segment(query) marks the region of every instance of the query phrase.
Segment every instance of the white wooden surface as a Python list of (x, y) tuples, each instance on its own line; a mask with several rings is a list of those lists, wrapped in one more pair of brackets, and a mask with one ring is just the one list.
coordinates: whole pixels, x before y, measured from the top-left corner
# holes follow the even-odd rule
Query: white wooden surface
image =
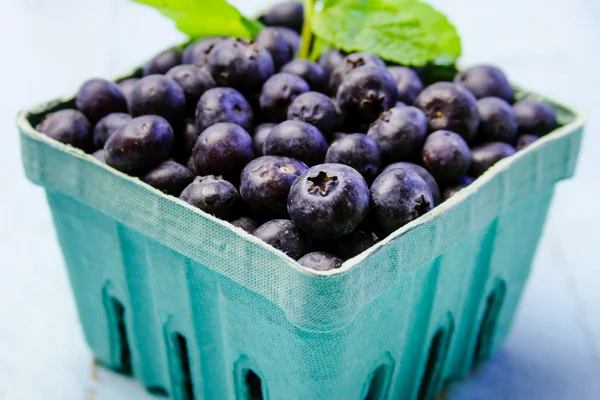
[[(23, 179), (14, 120), (17, 110), (34, 102), (74, 91), (84, 79), (94, 76), (112, 76), (182, 38), (169, 23), (151, 11), (122, 0), (2, 0), (0, 10), (0, 224), (0, 400), (81, 400), (139, 400), (151, 398), (136, 383), (100, 369), (92, 371), (90, 351), (84, 345), (43, 191)], [(597, 237), (593, 236), (600, 222), (598, 202), (600, 195), (600, 139), (597, 134), (600, 81), (600, 25), (600, 5), (594, 0), (505, 0), (501, 1), (437, 0), (436, 5), (445, 10), (459, 27), (464, 39), (464, 64), (491, 60), (507, 70), (513, 80), (571, 103), (586, 111), (590, 118), (576, 179), (559, 185), (541, 247), (511, 335), (502, 350), (473, 377), (452, 387), (447, 396), (452, 399), (563, 399), (600, 399), (600, 321), (598, 317), (600, 272)], [(248, 11), (269, 1), (237, 0)]]

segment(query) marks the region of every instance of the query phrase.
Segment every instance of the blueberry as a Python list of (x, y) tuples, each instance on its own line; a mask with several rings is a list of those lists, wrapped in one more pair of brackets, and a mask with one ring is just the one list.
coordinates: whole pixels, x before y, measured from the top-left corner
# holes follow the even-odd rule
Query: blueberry
[(394, 107), (403, 107), (407, 106), (407, 104), (403, 102), (399, 101), (397, 102), (396, 103)]
[(294, 44), (289, 41), (287, 36), (281, 31), (281, 28), (275, 27), (267, 27), (260, 31), (256, 37), (255, 42), (265, 48), (271, 55), (273, 59), (274, 67), (277, 72), (280, 68), (294, 58), (295, 52)]
[(135, 84), (131, 95), (130, 110), (131, 115), (135, 117), (143, 115), (157, 115), (162, 117), (168, 121), (175, 131), (183, 125), (186, 106), (185, 101), (185, 95), (182, 89), (173, 79), (160, 75), (150, 75), (141, 79)]
[(433, 176), (437, 181), (451, 181), (459, 178), (467, 172), (471, 164), (471, 152), (465, 140), (459, 134), (449, 131), (441, 130), (433, 133), (428, 136), (422, 149), (421, 156), (423, 165)]
[(143, 68), (143, 76), (158, 74), (165, 74), (171, 69), (176, 66), (181, 64), (182, 60), (182, 54), (181, 50), (177, 48), (167, 49), (169, 50), (164, 51), (157, 55), (145, 64)]
[(271, 54), (262, 46), (256, 43), (240, 39), (226, 39), (215, 45), (208, 55), (208, 67), (213, 77), (219, 86), (226, 86), (234, 88), (244, 93), (250, 93), (258, 91), (264, 83), (274, 72), (274, 63)]
[(327, 78), (323, 69), (319, 64), (305, 59), (296, 59), (285, 64), (281, 70), (281, 72), (291, 73), (299, 76), (307, 82), (311, 90), (320, 92), (324, 90), (325, 83)]
[(482, 141), (500, 141), (508, 143), (514, 142), (517, 133), (518, 125), (515, 113), (510, 105), (503, 99), (496, 97), (486, 97), (478, 100), (477, 103), (478, 111), (481, 117), (481, 121), (478, 129), (477, 138)]
[(182, 89), (185, 94), (187, 115), (193, 115), (200, 97), (208, 90), (215, 87), (216, 83), (210, 74), (207, 69), (194, 65), (180, 65), (173, 68), (167, 72), (166, 76), (174, 80)]
[(552, 107), (545, 102), (533, 100), (523, 100), (518, 102), (513, 106), (519, 126), (518, 131), (519, 135), (528, 134), (539, 136), (547, 134), (553, 130), (558, 126), (556, 115), (556, 113)]
[(472, 160), (471, 167), (468, 174), (476, 178), (482, 174), (493, 165), (502, 159), (511, 156), (516, 152), (512, 145), (502, 142), (491, 142), (475, 147), (471, 150), (472, 154)]
[(183, 129), (179, 135), (178, 133), (175, 137), (174, 149), (173, 153), (177, 158), (179, 160), (187, 160), (191, 155), (196, 142), (200, 132), (197, 127), (195, 120), (191, 119), (186, 119), (184, 125)]
[(419, 165), (413, 163), (407, 162), (399, 162), (388, 165), (381, 173), (384, 173), (392, 169), (399, 168), (403, 168), (411, 170), (419, 175), (427, 184), (431, 192), (434, 203), (434, 206), (440, 203), (440, 190), (438, 185), (435, 179), (426, 169)]
[(445, 186), (442, 192), (442, 200), (445, 201), (456, 194), (461, 190), (473, 183), (474, 179), (469, 176), (465, 175), (457, 180)]
[(194, 174), (184, 166), (172, 160), (166, 160), (151, 170), (140, 179), (146, 183), (167, 194), (174, 196), (179, 196), (183, 190), (194, 180)]
[(183, 64), (194, 64), (200, 66), (206, 65), (207, 63), (208, 55), (214, 46), (225, 39), (221, 37), (209, 37), (207, 38), (201, 38), (190, 44), (186, 47), (183, 53), (182, 60)]
[(320, 55), (318, 60), (318, 64), (322, 67), (327, 78), (329, 78), (334, 69), (341, 64), (344, 60), (345, 56), (343, 52), (337, 49), (329, 49)]
[(399, 101), (408, 104), (413, 104), (416, 99), (423, 89), (423, 85), (417, 73), (412, 68), (397, 66), (388, 67), (388, 71), (392, 77), (396, 82), (399, 96), (398, 97)]
[(126, 100), (119, 87), (115, 83), (102, 79), (93, 79), (84, 83), (81, 87), (75, 99), (75, 104), (78, 110), (82, 112), (93, 125), (103, 117), (111, 113), (127, 113), (128, 109)]
[(251, 106), (243, 95), (235, 89), (222, 87), (210, 89), (203, 94), (198, 101), (195, 116), (198, 129), (202, 131), (217, 123), (228, 122), (238, 125), (248, 131), (252, 129), (253, 118), (253, 114)]
[(274, 75), (266, 81), (262, 89), (259, 100), (262, 113), (269, 121), (276, 122), (281, 122), (286, 120), (288, 107), (297, 96), (310, 90), (309, 86), (303, 79), (296, 75), (287, 73), (279, 73)]
[(285, 121), (272, 128), (264, 143), (263, 153), (266, 155), (276, 155), (290, 157), (302, 161), (310, 166), (323, 162), (327, 149), (327, 143), (321, 132), (313, 126), (305, 122), (299, 121)]
[(266, 14), (261, 17), (263, 23), (268, 26), (281, 26), (290, 28), (299, 33), (302, 29), (304, 21), (304, 9), (301, 2), (293, 2), (287, 1), (274, 5)]
[(382, 112), (391, 108), (396, 104), (398, 94), (396, 85), (393, 79), (386, 69), (372, 65), (366, 65), (355, 69), (348, 74), (344, 79), (337, 93), (337, 101), (345, 119), (348, 120), (370, 123), (377, 119)]
[(305, 255), (297, 261), (298, 263), (304, 267), (318, 271), (326, 271), (339, 268), (343, 265), (343, 260), (331, 254), (324, 252), (312, 252)]
[(63, 143), (68, 144), (86, 151), (92, 149), (92, 135), (90, 131), (90, 123), (83, 113), (76, 110), (68, 109), (51, 113), (46, 116), (41, 123), (36, 126), (36, 130), (45, 134), (50, 137)]
[(429, 131), (448, 130), (455, 132), (461, 135), (467, 142), (471, 142), (475, 137), (480, 120), (476, 100), (472, 94), (462, 86), (448, 82), (438, 82), (424, 89), (415, 101), (415, 106), (422, 110), (428, 118), (429, 126)]
[(252, 219), (247, 217), (243, 216), (229, 222), (234, 226), (240, 228), (249, 233), (251, 233), (259, 227), (258, 223)]
[(373, 183), (370, 190), (371, 198), (371, 215), (381, 233), (388, 235), (398, 229), (429, 211), (433, 208), (433, 198), (428, 185), (417, 173), (405, 168), (393, 168), (379, 175)]
[(299, 230), (293, 221), (285, 219), (276, 219), (267, 222), (258, 227), (252, 234), (266, 243), (283, 252), (293, 259), (298, 259), (310, 251), (312, 246), (309, 238)]
[(255, 159), (247, 164), (241, 173), (240, 194), (242, 198), (251, 210), (264, 214), (272, 213), (277, 214), (282, 214), (286, 212), (287, 208), (287, 200), (291, 185), (308, 167), (302, 162), (288, 157), (272, 156), (264, 156)]
[(131, 175), (137, 175), (145, 173), (167, 158), (172, 148), (174, 137), (172, 128), (164, 118), (153, 115), (148, 115), (135, 118), (109, 137), (104, 147), (107, 164), (121, 171)]
[(387, 163), (405, 160), (420, 149), (424, 142), (427, 132), (428, 122), (423, 112), (415, 107), (407, 106), (402, 107), (395, 107), (383, 112), (375, 122), (370, 127), (368, 134), (377, 144), (382, 154), (383, 159)]
[(287, 206), (289, 214), (300, 229), (315, 238), (334, 238), (342, 236), (351, 232), (359, 225), (368, 212), (369, 206), (369, 189), (363, 177), (354, 168), (341, 164), (322, 164), (310, 168), (306, 171), (295, 181), (290, 190)]
[(325, 136), (329, 136), (333, 132), (337, 126), (337, 111), (333, 100), (323, 94), (314, 91), (301, 94), (292, 101), (287, 111), (287, 118), (290, 120), (297, 120), (309, 123), (321, 131)]
[(528, 134), (524, 134), (524, 135), (519, 136), (516, 143), (516, 150), (521, 150), (527, 147), (535, 141), (539, 139), (539, 137), (535, 135)]
[(118, 83), (118, 85), (127, 102), (127, 104), (129, 104), (131, 100), (131, 96), (135, 85), (139, 80), (139, 78), (128, 78)]
[(301, 44), (301, 38), (299, 34), (295, 31), (286, 27), (278, 27), (279, 32), (281, 33), (292, 47), (293, 51), (293, 53), (295, 56), (298, 52), (300, 48)]
[(240, 197), (238, 192), (234, 185), (220, 177), (210, 175), (205, 176), (198, 176), (181, 193), (180, 198), (190, 204), (210, 214), (222, 219), (228, 219), (233, 217), (239, 212), (240, 202)]
[(92, 156), (101, 162), (105, 164), (106, 164), (104, 152), (104, 149), (99, 149), (92, 154)]
[(345, 260), (352, 258), (372, 247), (375, 243), (374, 237), (370, 234), (362, 230), (358, 229), (346, 235), (333, 239), (322, 241), (325, 249), (341, 258)]
[(510, 103), (513, 99), (513, 90), (504, 73), (499, 69), (493, 66), (487, 65), (476, 65), (456, 75), (455, 82), (464, 86), (477, 98), (492, 97), (498, 97)]
[(263, 151), (264, 145), (266, 138), (270, 133), (273, 127), (274, 127), (278, 124), (272, 123), (264, 123), (259, 125), (254, 129), (253, 142), (253, 148), (255, 156), (259, 157), (264, 155)]
[(232, 123), (218, 123), (208, 128), (202, 132), (198, 138), (193, 151), (194, 164), (199, 175), (210, 175), (208, 174), (220, 175), (228, 177), (237, 176), (244, 166), (254, 158), (252, 147), (252, 139), (248, 133), (241, 127)]
[(103, 148), (106, 141), (112, 134), (131, 121), (133, 119), (130, 115), (123, 113), (111, 113), (99, 120), (94, 128), (93, 135), (93, 139), (95, 148), (99, 149)]
[(325, 163), (338, 163), (347, 165), (353, 168), (361, 174), (367, 182), (372, 182), (375, 178), (381, 166), (381, 153), (375, 141), (365, 134), (356, 133), (354, 134), (349, 134), (333, 142), (326, 153)]
[(355, 69), (367, 65), (373, 65), (385, 68), (385, 62), (380, 58), (373, 54), (360, 52), (358, 53), (352, 53), (344, 57), (341, 63), (331, 72), (328, 87), (328, 93), (335, 96), (341, 83), (348, 74)]

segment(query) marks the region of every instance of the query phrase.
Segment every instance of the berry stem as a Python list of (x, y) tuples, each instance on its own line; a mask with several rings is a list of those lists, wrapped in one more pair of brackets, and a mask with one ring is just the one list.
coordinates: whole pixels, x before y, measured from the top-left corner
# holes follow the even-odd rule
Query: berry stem
[(304, 23), (301, 36), (302, 40), (301, 46), (299, 54), (299, 58), (308, 59), (310, 54), (310, 50), (312, 39), (312, 18), (314, 14), (316, 0), (304, 0), (305, 9), (304, 14)]

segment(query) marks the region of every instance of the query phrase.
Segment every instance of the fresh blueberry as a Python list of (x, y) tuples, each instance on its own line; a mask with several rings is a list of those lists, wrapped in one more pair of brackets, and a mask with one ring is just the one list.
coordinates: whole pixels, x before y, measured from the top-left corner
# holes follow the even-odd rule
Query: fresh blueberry
[(372, 138), (377, 144), (382, 154), (383, 159), (387, 163), (405, 160), (419, 150), (423, 144), (427, 133), (428, 123), (424, 113), (417, 108), (409, 106), (395, 107), (383, 112), (375, 122), (371, 126), (368, 132), (368, 136)]
[(278, 27), (278, 28), (280, 32), (291, 45), (293, 50), (293, 54), (296, 55), (298, 52), (300, 48), (301, 44), (301, 38), (299, 34), (295, 31), (286, 27)]
[(337, 97), (337, 101), (346, 121), (354, 121), (370, 123), (376, 120), (382, 112), (393, 107), (397, 100), (398, 93), (396, 83), (386, 69), (375, 65), (366, 65), (352, 70), (344, 79), (338, 90)]
[(502, 71), (494, 66), (486, 65), (476, 65), (456, 75), (455, 82), (464, 86), (477, 98), (492, 97), (498, 97), (510, 103), (513, 99), (513, 89)]
[(299, 230), (293, 221), (285, 219), (276, 219), (267, 222), (258, 227), (252, 234), (266, 243), (288, 255), (290, 257), (297, 260), (311, 250), (311, 243), (309, 238)]
[(191, 155), (196, 142), (199, 135), (201, 133), (198, 129), (195, 120), (187, 118), (185, 122), (183, 129), (180, 134), (176, 134), (173, 153), (176, 158), (180, 161), (184, 161), (188, 159)]
[(288, 108), (286, 117), (290, 120), (297, 120), (309, 123), (321, 131), (325, 136), (329, 136), (333, 132), (337, 126), (337, 111), (333, 100), (321, 93), (312, 91), (300, 95), (294, 99)]
[(216, 83), (210, 74), (207, 69), (194, 65), (180, 65), (173, 68), (167, 72), (166, 76), (174, 80), (183, 90), (185, 96), (187, 115), (194, 115), (199, 98), (208, 90), (215, 87)]
[(238, 192), (234, 185), (220, 177), (210, 175), (205, 176), (197, 176), (181, 193), (180, 198), (190, 204), (210, 214), (222, 219), (230, 219), (238, 214), (240, 206), (240, 197)]
[(287, 208), (287, 200), (291, 185), (308, 167), (302, 162), (288, 157), (272, 156), (264, 156), (255, 159), (247, 164), (244, 168), (241, 174), (240, 191), (240, 195), (250, 209), (261, 214), (282, 214), (286, 212)]
[(208, 174), (221, 175), (227, 177), (238, 176), (243, 167), (254, 158), (252, 147), (252, 139), (248, 133), (241, 127), (232, 123), (219, 123), (211, 126), (202, 132), (198, 138), (193, 151), (194, 164), (199, 175), (210, 175)]
[(264, 155), (263, 151), (264, 145), (266, 138), (270, 133), (273, 127), (274, 127), (278, 124), (272, 123), (264, 123), (255, 127), (254, 131), (253, 140), (253, 148), (255, 156), (259, 157)]
[(382, 234), (388, 235), (413, 220), (433, 209), (433, 198), (428, 185), (417, 173), (405, 168), (393, 168), (379, 175), (373, 183), (370, 190), (371, 198), (371, 216)]
[(339, 268), (343, 265), (343, 260), (331, 254), (324, 252), (312, 252), (305, 255), (297, 261), (299, 264), (307, 268), (318, 271), (326, 271)]
[(181, 64), (182, 60), (182, 54), (181, 50), (177, 48), (173, 48), (162, 52), (147, 62), (143, 68), (143, 76), (158, 74), (165, 74), (171, 69), (176, 66)]
[(100, 119), (94, 128), (93, 135), (93, 139), (95, 148), (99, 149), (103, 148), (107, 140), (111, 135), (131, 121), (132, 117), (130, 115), (123, 113), (112, 113)]
[(310, 91), (309, 85), (303, 79), (296, 75), (288, 73), (279, 73), (274, 75), (266, 81), (262, 89), (259, 100), (262, 113), (269, 121), (276, 122), (281, 122), (286, 120), (289, 105), (301, 94)]
[(302, 31), (304, 20), (304, 10), (302, 2), (288, 1), (274, 5), (266, 14), (261, 17), (263, 23), (268, 26), (281, 26), (290, 28), (299, 33)]
[(481, 117), (481, 121), (478, 130), (477, 139), (485, 142), (492, 141), (500, 141), (508, 143), (514, 142), (517, 134), (518, 124), (514, 110), (505, 100), (497, 97), (487, 97), (477, 100), (478, 111)]
[(63, 143), (68, 144), (86, 151), (92, 149), (92, 135), (90, 129), (90, 123), (82, 112), (76, 110), (68, 109), (51, 113), (46, 116), (41, 123), (37, 125), (36, 130), (45, 134), (50, 137)]
[(223, 87), (210, 89), (203, 94), (198, 101), (195, 116), (198, 129), (202, 131), (217, 123), (226, 122), (233, 123), (240, 126), (249, 132), (252, 128), (253, 118), (253, 114), (251, 106), (243, 95), (235, 89)]
[(433, 176), (437, 181), (452, 181), (458, 179), (466, 173), (471, 165), (471, 151), (463, 138), (456, 133), (444, 130), (440, 130), (433, 133), (428, 136), (422, 149), (421, 156), (423, 165)]
[(248, 233), (251, 233), (259, 227), (258, 223), (252, 219), (247, 217), (243, 216), (229, 222), (234, 226), (242, 229)]
[(334, 69), (340, 65), (344, 60), (345, 54), (341, 51), (337, 49), (330, 49), (321, 54), (318, 60), (318, 64), (322, 67), (327, 78), (329, 78)]
[(372, 182), (375, 178), (381, 166), (381, 154), (376, 142), (371, 138), (364, 134), (356, 133), (346, 135), (332, 143), (327, 151), (325, 159), (325, 163), (338, 163), (347, 165), (353, 168), (361, 174), (367, 182)]
[(173, 146), (174, 136), (172, 128), (164, 118), (154, 115), (148, 115), (135, 118), (109, 137), (104, 147), (107, 164), (121, 171), (131, 175), (139, 175), (145, 173), (167, 158)]
[(348, 234), (338, 238), (321, 241), (323, 248), (328, 250), (328, 251), (345, 260), (352, 258), (372, 247), (376, 242), (371, 234), (367, 233), (363, 230), (357, 229)]
[(283, 66), (281, 72), (291, 73), (299, 76), (307, 82), (311, 90), (320, 92), (323, 91), (325, 84), (327, 78), (323, 69), (319, 64), (305, 59), (294, 59)]
[(194, 64), (200, 66), (206, 65), (207, 63), (208, 55), (214, 46), (225, 39), (221, 37), (209, 37), (207, 38), (201, 38), (190, 44), (186, 47), (183, 53), (182, 60), (183, 64)]
[(395, 107), (403, 107), (407, 106), (407, 104), (403, 102), (399, 101), (397, 103), (396, 101)]
[(102, 79), (93, 79), (84, 83), (79, 90), (75, 100), (75, 104), (78, 110), (82, 112), (93, 125), (106, 115), (113, 113), (127, 113), (128, 109), (126, 100), (119, 87), (115, 83)]
[(457, 180), (445, 186), (442, 192), (442, 201), (446, 201), (448, 199), (453, 196), (461, 190), (473, 183), (474, 179), (469, 176), (465, 175)]
[(150, 75), (141, 79), (135, 84), (131, 95), (130, 110), (131, 115), (135, 117), (145, 115), (157, 115), (162, 117), (168, 121), (176, 131), (183, 125), (186, 106), (184, 93), (180, 86), (172, 79), (161, 75)]
[(440, 190), (438, 185), (435, 179), (426, 169), (419, 165), (413, 163), (407, 162), (399, 162), (388, 165), (381, 173), (384, 173), (392, 169), (399, 168), (403, 168), (411, 170), (419, 175), (427, 184), (431, 192), (434, 203), (434, 206), (440, 203)]
[(305, 122), (299, 121), (285, 121), (272, 128), (264, 143), (263, 153), (266, 155), (276, 155), (290, 157), (302, 161), (310, 166), (323, 162), (328, 146), (326, 141), (321, 132), (313, 126)]
[(287, 206), (289, 214), (300, 229), (312, 237), (325, 239), (340, 237), (353, 231), (361, 222), (368, 212), (369, 206), (369, 189), (365, 180), (354, 168), (341, 164), (322, 164), (310, 168), (306, 171), (295, 181), (290, 190)]
[(96, 151), (91, 155), (99, 161), (105, 164), (106, 164), (104, 152), (104, 149), (100, 149)]
[(131, 96), (135, 85), (139, 80), (139, 78), (128, 78), (118, 83), (118, 85), (127, 102), (127, 104), (129, 104), (131, 100)]
[(475, 137), (480, 120), (475, 97), (467, 90), (463, 86), (448, 82), (438, 82), (424, 89), (415, 101), (415, 106), (422, 110), (428, 118), (430, 132), (441, 130), (447, 130), (455, 132), (461, 135), (467, 142), (471, 142)]
[(250, 42), (245, 40), (232, 38), (224, 40), (215, 45), (208, 55), (208, 67), (218, 86), (225, 86), (234, 88), (243, 93), (250, 93), (258, 91), (266, 81), (274, 72), (274, 63), (271, 54), (262, 46), (254, 42)]
[(513, 106), (519, 126), (518, 131), (519, 135), (529, 134), (538, 136), (542, 136), (554, 130), (558, 125), (555, 110), (545, 102), (533, 100), (523, 100), (518, 102)]
[(527, 147), (534, 142), (539, 139), (539, 136), (528, 134), (524, 134), (520, 136), (519, 136), (516, 143), (516, 150), (521, 150)]
[(417, 73), (412, 68), (397, 66), (387, 67), (388, 71), (397, 84), (398, 92), (399, 96), (398, 97), (399, 101), (408, 104), (413, 104), (416, 99), (423, 89), (423, 85)]
[(146, 183), (167, 194), (178, 197), (185, 188), (193, 181), (194, 177), (193, 173), (184, 166), (172, 160), (166, 160), (151, 170), (140, 179)]
[(283, 66), (295, 57), (295, 51), (294, 44), (288, 41), (288, 37), (282, 32), (282, 28), (274, 27), (267, 27), (260, 31), (256, 37), (255, 42), (265, 48), (272, 55), (275, 70), (278, 71)]
[(490, 142), (473, 148), (471, 151), (472, 155), (472, 163), (468, 174), (476, 178), (482, 174), (493, 165), (502, 159), (513, 155), (516, 151), (512, 145), (502, 142)]
[(328, 93), (335, 96), (340, 85), (348, 74), (355, 69), (367, 65), (372, 65), (384, 68), (386, 67), (385, 63), (382, 59), (375, 55), (370, 53), (359, 52), (357, 53), (352, 53), (344, 57), (341, 63), (331, 72), (328, 87)]

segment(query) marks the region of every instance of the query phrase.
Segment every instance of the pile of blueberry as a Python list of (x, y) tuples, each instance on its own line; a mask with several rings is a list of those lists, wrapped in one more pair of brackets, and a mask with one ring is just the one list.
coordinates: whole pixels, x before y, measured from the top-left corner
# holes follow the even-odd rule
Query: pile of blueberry
[(36, 127), (40, 132), (81, 149), (113, 167), (255, 235), (311, 269), (326, 270), (339, 267), (345, 259), (351, 258), (464, 188), (496, 162), (553, 130), (557, 125), (555, 111), (544, 102), (527, 100), (514, 103), (514, 92), (503, 72), (492, 66), (478, 65), (458, 74), (453, 82), (438, 82), (424, 88), (417, 70), (388, 63), (372, 53), (346, 53), (333, 49), (323, 53), (317, 62), (294, 58), (300, 44), (301, 8), (286, 3), (283, 10), (276, 7), (262, 19), (269, 25), (253, 41), (216, 37), (199, 39), (182, 50), (170, 48), (144, 65), (141, 78), (131, 78), (116, 84), (99, 78), (85, 82), (75, 98), (75, 108), (51, 113)]

